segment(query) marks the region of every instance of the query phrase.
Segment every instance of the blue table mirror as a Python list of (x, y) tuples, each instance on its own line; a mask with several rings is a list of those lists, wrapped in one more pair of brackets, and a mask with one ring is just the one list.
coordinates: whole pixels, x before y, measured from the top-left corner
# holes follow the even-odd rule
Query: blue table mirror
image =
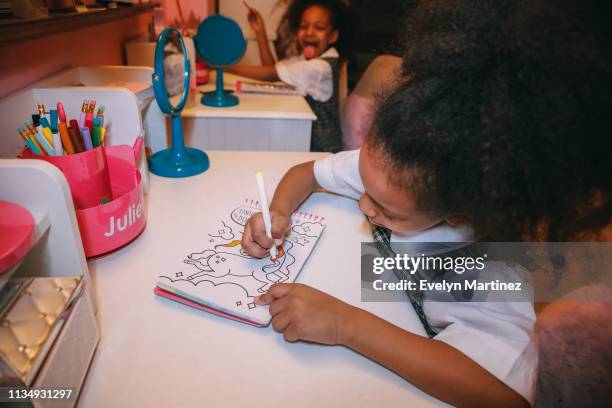
[(181, 113), (188, 99), (190, 79), (190, 64), (184, 42), (180, 32), (172, 28), (166, 28), (159, 36), (155, 50), (154, 71), (152, 78), (154, 94), (161, 111), (171, 117), (172, 135), (172, 144), (171, 148), (158, 151), (149, 159), (149, 170), (156, 175), (167, 177), (186, 177), (198, 174), (207, 170), (210, 164), (208, 154), (198, 149), (185, 147)]
[(223, 68), (235, 64), (243, 57), (247, 44), (241, 29), (239, 25), (233, 20), (220, 14), (208, 16), (199, 26), (194, 41), (195, 47), (199, 57), (203, 60), (210, 66), (216, 69), (216, 90), (204, 93), (201, 99), (203, 105), (215, 107), (228, 107), (238, 105), (239, 101), (238, 97), (225, 91), (223, 79)]

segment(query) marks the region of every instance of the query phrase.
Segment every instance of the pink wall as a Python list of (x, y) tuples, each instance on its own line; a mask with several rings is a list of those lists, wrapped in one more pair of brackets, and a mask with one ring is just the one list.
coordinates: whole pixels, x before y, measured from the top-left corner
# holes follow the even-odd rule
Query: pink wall
[(87, 65), (121, 65), (125, 63), (124, 46), (125, 42), (147, 34), (147, 24), (151, 21), (152, 13), (144, 13), (139, 15), (93, 26), (7, 46), (0, 47), (0, 98), (15, 92), (54, 73), (72, 66)]
[[(214, 0), (179, 0), (184, 18), (187, 19), (192, 11), (196, 17), (205, 18), (209, 13), (209, 4), (212, 8), (214, 5)], [(164, 17), (166, 24), (179, 18), (179, 14), (177, 6), (177, 0), (162, 0), (162, 3), (164, 11)], [(240, 0), (231, 0), (234, 1), (242, 1)]]

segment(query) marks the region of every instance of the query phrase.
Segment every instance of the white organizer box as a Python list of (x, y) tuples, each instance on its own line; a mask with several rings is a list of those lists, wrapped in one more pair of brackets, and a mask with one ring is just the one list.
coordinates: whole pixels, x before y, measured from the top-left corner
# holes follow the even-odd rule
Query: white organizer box
[[(36, 223), (35, 234), (36, 243), (14, 274), (25, 277), (49, 277), (61, 282), (72, 276), (81, 277), (84, 284), (82, 295), (76, 299), (58, 334), (48, 338), (49, 344), (40, 345), (44, 350), (43, 361), (32, 380), (27, 385), (41, 388), (68, 387), (79, 391), (84, 381), (100, 337), (96, 316), (95, 299), (95, 289), (91, 280), (81, 241), (72, 199), (67, 181), (61, 171), (51, 164), (41, 160), (1, 159), (0, 164), (0, 199), (18, 204), (30, 211)], [(77, 399), (61, 402), (38, 401), (33, 404), (36, 408), (52, 407), (73, 407)], [(44, 304), (42, 299), (34, 303), (39, 307)], [(3, 282), (11, 276), (2, 276)], [(1, 140), (6, 141), (6, 134)]]
[[(78, 80), (76, 73), (88, 73), (86, 69), (79, 69), (62, 73), (36, 84), (30, 88), (0, 100), (0, 122), (2, 126), (0, 130), (0, 158), (14, 158), (22, 150), (24, 143), (17, 131), (17, 127), (24, 127), (23, 122), (36, 112), (36, 104), (39, 100), (44, 103), (47, 110), (52, 109), (57, 103), (62, 101), (69, 119), (77, 119), (83, 99), (95, 99), (98, 105), (105, 105), (105, 125), (107, 129), (105, 145), (134, 144), (136, 138), (144, 134), (138, 100), (135, 93), (124, 87), (76, 86), (65, 86), (53, 85), (63, 82)], [(149, 183), (146, 158), (143, 150), (137, 164), (142, 174), (144, 190), (147, 194)], [(158, 109), (156, 103), (148, 105)]]

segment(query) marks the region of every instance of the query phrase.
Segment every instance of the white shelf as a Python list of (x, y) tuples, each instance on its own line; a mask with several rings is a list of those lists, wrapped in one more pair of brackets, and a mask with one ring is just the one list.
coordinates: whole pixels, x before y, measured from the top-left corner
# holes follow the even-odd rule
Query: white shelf
[(35, 222), (35, 242), (33, 248), (37, 244), (43, 235), (47, 232), (50, 227), (51, 223), (50, 222), (50, 218), (48, 212), (38, 210), (40, 211), (30, 211), (33, 217)]

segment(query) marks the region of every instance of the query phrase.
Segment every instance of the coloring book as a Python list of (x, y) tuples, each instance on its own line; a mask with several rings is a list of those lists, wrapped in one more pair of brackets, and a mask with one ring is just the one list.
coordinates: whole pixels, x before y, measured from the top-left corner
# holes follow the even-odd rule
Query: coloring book
[(279, 251), (277, 258), (268, 256), (260, 259), (250, 256), (242, 249), (241, 242), (244, 226), (253, 213), (261, 211), (258, 201), (246, 199), (224, 219), (220, 219), (217, 225), (211, 226), (196, 251), (185, 254), (184, 259), (178, 259), (173, 270), (164, 271), (157, 282), (155, 293), (178, 302), (236, 320), (258, 326), (267, 326), (271, 319), (267, 307), (254, 304), (255, 297), (265, 293), (273, 283), (293, 283), (325, 228), (325, 218), (313, 214), (296, 212), (292, 215), (292, 224), (291, 229)]

